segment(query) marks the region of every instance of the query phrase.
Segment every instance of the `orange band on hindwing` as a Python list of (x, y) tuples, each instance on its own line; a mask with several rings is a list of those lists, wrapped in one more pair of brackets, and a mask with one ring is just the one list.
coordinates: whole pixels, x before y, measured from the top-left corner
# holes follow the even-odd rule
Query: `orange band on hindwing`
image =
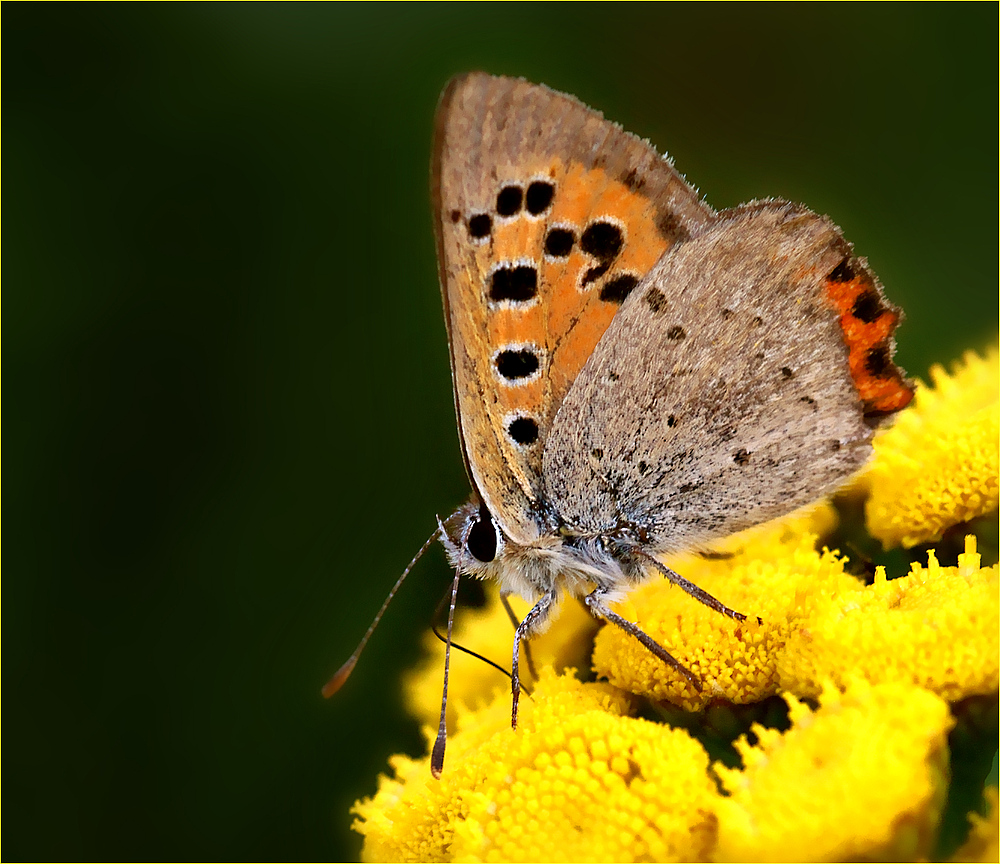
[(838, 313), (844, 341), (849, 351), (849, 367), (860, 397), (864, 403), (866, 414), (887, 414), (904, 408), (913, 398), (913, 389), (892, 360), (892, 336), (900, 320), (900, 312), (886, 302), (867, 269), (856, 259), (845, 259), (827, 278), (824, 291)]

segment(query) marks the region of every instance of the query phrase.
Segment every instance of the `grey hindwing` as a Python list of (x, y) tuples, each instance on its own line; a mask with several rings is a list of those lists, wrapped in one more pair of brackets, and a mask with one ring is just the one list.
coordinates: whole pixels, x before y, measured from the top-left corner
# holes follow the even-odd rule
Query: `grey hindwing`
[(548, 497), (562, 523), (574, 534), (635, 536), (651, 551), (671, 551), (711, 540), (796, 509), (837, 487), (871, 455), (870, 434), (851, 376), (837, 314), (824, 298), (825, 277), (852, 252), (830, 220), (787, 202), (771, 201), (736, 208), (703, 234), (668, 251), (627, 299), (564, 399), (545, 445), (542, 470)]

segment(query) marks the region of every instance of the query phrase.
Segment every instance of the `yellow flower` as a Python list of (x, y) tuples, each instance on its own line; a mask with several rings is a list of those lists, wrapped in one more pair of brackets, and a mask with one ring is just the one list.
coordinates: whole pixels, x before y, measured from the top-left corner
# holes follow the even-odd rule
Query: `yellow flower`
[(968, 814), (971, 828), (967, 841), (950, 860), (957, 862), (995, 862), (1000, 860), (1000, 817), (998, 817), (998, 791), (996, 787), (989, 787), (983, 792), (990, 810), (985, 818), (977, 813)]
[(859, 581), (844, 572), (844, 560), (832, 553), (815, 551), (816, 536), (808, 529), (828, 526), (833, 518), (828, 504), (729, 539), (727, 547), (735, 551), (733, 557), (719, 561), (687, 556), (669, 561), (671, 567), (727, 605), (749, 616), (741, 623), (725, 618), (664, 580), (651, 581), (632, 592), (618, 608), (702, 680), (700, 691), (622, 630), (607, 625), (597, 636), (593, 660), (594, 670), (616, 686), (656, 701), (666, 700), (693, 712), (718, 699), (740, 704), (757, 702), (778, 692), (777, 657), (792, 632), (827, 596), (857, 588)]
[(459, 709), (458, 731), (450, 738), (445, 769), (440, 780), (431, 778), (429, 761), (392, 757), (395, 779), (381, 778), (378, 794), (355, 805), (355, 829), (365, 835), (363, 858), (369, 861), (561, 861), (704, 860), (715, 841), (714, 807), (719, 794), (708, 773), (708, 758), (701, 746), (684, 731), (626, 716), (631, 700), (607, 685), (582, 683), (568, 675), (558, 677), (548, 669), (542, 674), (532, 698), (523, 700), (518, 730), (509, 729), (510, 699), (504, 694), (476, 712)]
[(932, 388), (919, 381), (913, 404), (898, 415), (892, 425), (874, 440), (876, 456), (865, 478), (871, 491), (866, 507), (869, 532), (888, 548), (898, 545), (908, 547), (939, 539), (946, 528), (998, 509), (998, 464), (1000, 460), (1000, 418), (997, 350), (990, 351), (985, 359), (969, 351), (950, 375), (940, 366), (931, 367)]
[(982, 568), (974, 537), (969, 536), (957, 567), (941, 567), (931, 551), (927, 569), (914, 561), (910, 575), (887, 582), (884, 568), (877, 568), (875, 584), (848, 589), (814, 606), (811, 614), (798, 621), (776, 663), (781, 687), (804, 697), (817, 695), (825, 678), (840, 684), (858, 675), (870, 681), (893, 681), (917, 684), (953, 702), (971, 695), (993, 693), (1000, 687), (1000, 580), (997, 566)]
[(824, 690), (819, 710), (815, 712), (793, 698), (788, 699), (793, 727), (784, 734), (755, 725), (758, 744), (751, 746), (742, 738), (736, 743), (745, 765), (744, 770), (716, 768), (730, 797), (718, 801), (719, 836), (714, 856), (716, 861), (801, 861), (918, 860), (931, 852), (938, 818), (947, 792), (948, 766), (947, 733), (952, 723), (946, 702), (919, 687), (897, 684), (870, 685), (857, 681), (842, 694), (831, 688)]

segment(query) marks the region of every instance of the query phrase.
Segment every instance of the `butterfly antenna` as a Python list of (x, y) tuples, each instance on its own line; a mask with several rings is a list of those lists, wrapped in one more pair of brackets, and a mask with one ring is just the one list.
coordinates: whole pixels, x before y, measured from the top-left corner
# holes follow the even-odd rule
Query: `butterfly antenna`
[[(445, 644), (445, 655), (444, 678), (441, 709), (438, 733), (432, 749), (431, 760), (431, 772), (435, 779), (440, 778), (443, 768), (447, 734), (446, 729), (446, 713), (453, 626), (461, 569), (461, 558), (459, 557), (456, 567), (450, 594), (450, 601)], [(471, 524), (464, 530), (461, 540), (459, 556), (465, 550), (471, 530)], [(443, 534), (445, 530), (439, 519), (439, 531)]]
[(348, 679), (369, 640), (394, 596), (416, 563), (437, 538), (442, 528), (439, 520), (439, 528), (424, 543), (395, 583), (363, 637), (350, 657), (327, 682), (322, 689), (323, 698), (329, 698), (337, 692)]

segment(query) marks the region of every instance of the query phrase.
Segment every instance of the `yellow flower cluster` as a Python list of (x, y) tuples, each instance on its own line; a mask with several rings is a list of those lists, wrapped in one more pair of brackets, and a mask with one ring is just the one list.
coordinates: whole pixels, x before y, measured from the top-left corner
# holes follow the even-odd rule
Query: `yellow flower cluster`
[(707, 753), (685, 731), (627, 716), (631, 702), (609, 685), (587, 684), (545, 670), (516, 732), (509, 729), (509, 700), (501, 697), (475, 712), (460, 712), (461, 725), (452, 738), (447, 765), (440, 780), (431, 779), (428, 759), (391, 758), (395, 778), (381, 777), (378, 794), (355, 805), (356, 829), (365, 836), (365, 861), (580, 861), (915, 860), (930, 853), (948, 782), (947, 733), (952, 724), (946, 701), (913, 685), (852, 682), (843, 694), (831, 687), (824, 691), (818, 711), (788, 697), (792, 726), (786, 734), (756, 726), (757, 745), (737, 742), (745, 769), (713, 768), (729, 795), (722, 795), (711, 778)]
[(830, 596), (857, 588), (857, 580), (844, 572), (844, 560), (827, 551), (815, 552), (816, 535), (807, 529), (827, 524), (831, 516), (826, 506), (758, 529), (728, 543), (733, 557), (716, 560), (687, 556), (669, 561), (671, 567), (730, 607), (749, 616), (743, 623), (724, 618), (665, 580), (651, 581), (634, 590), (617, 608), (701, 679), (701, 691), (659, 660), (632, 637), (615, 627), (604, 627), (596, 639), (593, 658), (594, 671), (617, 686), (655, 701), (667, 701), (694, 712), (719, 699), (738, 704), (757, 702), (778, 692), (777, 658), (796, 626)]
[(914, 561), (909, 575), (887, 582), (884, 568), (878, 568), (874, 585), (850, 588), (818, 605), (793, 630), (777, 662), (780, 687), (802, 696), (818, 695), (825, 679), (841, 684), (859, 675), (870, 681), (896, 681), (914, 683), (953, 702), (972, 695), (996, 693), (1000, 679), (1000, 580), (997, 565), (982, 569), (974, 538), (969, 536), (957, 567), (941, 567), (931, 551), (927, 568)]
[[(518, 730), (510, 730), (510, 685), (494, 668), (454, 652), (447, 758), (440, 780), (431, 777), (429, 760), (392, 756), (393, 777), (380, 777), (378, 793), (354, 806), (366, 861), (910, 860), (931, 855), (948, 783), (949, 703), (1000, 690), (1000, 579), (997, 565), (983, 567), (975, 537), (969, 536), (956, 566), (942, 566), (933, 552), (902, 577), (888, 580), (882, 567), (868, 586), (845, 571), (845, 557), (817, 546), (838, 518), (828, 502), (725, 540), (708, 555), (671, 558), (669, 566), (748, 618), (738, 623), (711, 611), (665, 580), (650, 580), (616, 607), (692, 671), (703, 682), (700, 692), (618, 628), (598, 625), (576, 601), (567, 600), (552, 627), (530, 645), (539, 680), (532, 680), (524, 654), (520, 666), (531, 696), (522, 696)], [(997, 507), (997, 355), (984, 360), (970, 353), (950, 377), (939, 368), (892, 428), (876, 438), (876, 459), (854, 490), (866, 492), (869, 530), (886, 545), (913, 545)], [(668, 702), (694, 713), (721, 704), (754, 704), (778, 692), (789, 704), (791, 728), (784, 732), (754, 726), (755, 744), (736, 742), (742, 768), (723, 768), (686, 732), (633, 716), (646, 702)], [(485, 608), (461, 613), (456, 620), (455, 641), (508, 665), (514, 625), (493, 590)], [(440, 705), (441, 647), (429, 636), (437, 651), (406, 680), (407, 701), (432, 738)], [(970, 815), (970, 836), (954, 860), (997, 860), (997, 796), (988, 794), (990, 816)], [(589, 665), (606, 683), (583, 683), (575, 675)], [(527, 613), (528, 605), (512, 597), (515, 618)]]
[(755, 725), (752, 730), (759, 740), (752, 748), (744, 738), (736, 742), (745, 766), (743, 770), (716, 768), (730, 797), (718, 800), (719, 836), (714, 858), (719, 861), (784, 861), (921, 860), (932, 852), (936, 826), (946, 796), (948, 776), (947, 733), (953, 724), (946, 702), (921, 688), (899, 684), (869, 685), (859, 681), (851, 684), (843, 694), (832, 688), (824, 689), (819, 710), (815, 712), (793, 698), (788, 698), (792, 728), (785, 733)]
[(875, 437), (876, 457), (865, 479), (871, 492), (865, 508), (869, 532), (888, 548), (898, 545), (908, 547), (939, 539), (946, 528), (998, 509), (998, 464), (1000, 460), (1000, 380), (997, 350), (990, 351), (985, 359), (969, 351), (950, 375), (940, 365), (931, 368), (932, 387), (919, 382), (913, 404), (898, 416), (892, 426)]
[(523, 700), (518, 730), (510, 730), (510, 698), (502, 695), (476, 712), (460, 712), (459, 729), (450, 739), (446, 765), (440, 781), (432, 779), (428, 759), (391, 758), (395, 779), (382, 778), (375, 798), (357, 803), (355, 828), (365, 835), (363, 855), (367, 861), (542, 861), (705, 860), (716, 837), (713, 807), (718, 794), (708, 772), (709, 759), (700, 745), (686, 732), (626, 715), (632, 700), (607, 685), (581, 683), (571, 676), (544, 671), (532, 698)]

